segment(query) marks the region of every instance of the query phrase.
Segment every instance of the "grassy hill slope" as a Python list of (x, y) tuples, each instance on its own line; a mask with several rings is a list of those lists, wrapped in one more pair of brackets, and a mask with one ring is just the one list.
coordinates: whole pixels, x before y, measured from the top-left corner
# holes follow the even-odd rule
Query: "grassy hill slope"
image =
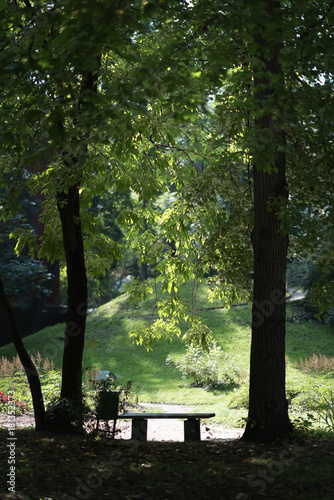
[[(217, 412), (217, 420), (227, 425), (235, 425), (240, 417), (246, 416), (246, 410), (240, 408), (232, 410), (233, 400), (237, 400), (235, 406), (247, 395), (247, 378), (238, 390), (228, 391), (221, 389), (208, 389), (191, 387), (189, 381), (183, 380), (180, 371), (165, 364), (168, 355), (182, 355), (186, 348), (179, 338), (169, 342), (156, 342), (153, 351), (147, 352), (143, 347), (135, 345), (129, 337), (129, 332), (150, 319), (154, 308), (154, 297), (140, 303), (129, 303), (127, 296), (123, 295), (100, 307), (90, 314), (87, 319), (87, 344), (84, 354), (84, 367), (96, 366), (100, 369), (110, 370), (117, 375), (119, 384), (124, 384), (128, 380), (132, 380), (140, 402), (163, 402), (201, 405), (202, 411), (210, 410)], [(287, 378), (289, 391), (298, 396), (303, 387), (315, 386), (330, 381), (329, 376), (322, 373), (306, 374), (292, 365), (294, 361), (307, 358), (316, 352), (330, 357), (334, 357), (334, 330), (324, 324), (300, 319), (300, 305), (296, 302), (288, 305), (287, 338)], [(209, 327), (218, 343), (228, 354), (233, 355), (244, 371), (248, 374), (251, 336), (251, 311), (249, 306), (234, 307), (229, 310), (221, 308), (220, 303), (208, 303), (206, 297), (206, 288), (202, 285), (198, 291), (196, 304), (200, 317)], [(60, 324), (43, 330), (24, 339), (27, 350), (36, 356), (38, 350), (42, 355), (52, 359), (57, 367), (61, 367), (64, 331), (64, 325)], [(0, 348), (0, 357), (5, 356), (10, 359), (16, 354), (12, 344)], [(191, 296), (191, 286), (185, 286), (183, 293), (189, 300)], [(184, 323), (183, 332), (188, 327)]]

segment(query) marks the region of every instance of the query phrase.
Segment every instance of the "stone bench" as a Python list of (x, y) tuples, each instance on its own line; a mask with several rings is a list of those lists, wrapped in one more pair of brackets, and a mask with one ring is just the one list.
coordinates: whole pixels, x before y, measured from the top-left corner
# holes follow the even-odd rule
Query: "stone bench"
[(131, 438), (141, 441), (147, 441), (147, 427), (149, 419), (184, 419), (184, 439), (186, 442), (193, 441), (200, 441), (200, 420), (210, 418), (216, 415), (213, 413), (125, 413), (117, 416), (117, 419), (132, 419), (132, 427)]

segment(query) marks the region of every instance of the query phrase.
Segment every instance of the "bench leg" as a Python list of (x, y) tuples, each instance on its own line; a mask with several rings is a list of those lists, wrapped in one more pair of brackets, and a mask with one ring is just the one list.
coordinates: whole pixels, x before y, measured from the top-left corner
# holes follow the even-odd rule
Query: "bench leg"
[(133, 419), (132, 422), (132, 433), (131, 438), (140, 441), (147, 441), (147, 419), (143, 418), (144, 419)]
[(200, 435), (200, 419), (188, 419), (184, 421), (184, 434), (185, 442), (195, 441), (199, 441), (201, 440)]
[(113, 440), (115, 438), (116, 424), (117, 420), (116, 418), (113, 422), (113, 426), (112, 437)]

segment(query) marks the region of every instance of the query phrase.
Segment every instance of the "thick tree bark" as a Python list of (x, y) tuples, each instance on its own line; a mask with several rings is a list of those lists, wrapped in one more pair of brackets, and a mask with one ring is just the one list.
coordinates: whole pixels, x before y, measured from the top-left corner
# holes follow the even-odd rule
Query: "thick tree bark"
[(68, 305), (62, 371), (62, 380), (61, 397), (71, 400), (75, 400), (81, 405), (82, 389), (82, 364), (84, 345), (86, 317), (87, 313), (87, 277), (86, 273), (83, 238), (80, 219), (80, 210), (79, 187), (73, 184), (67, 191), (58, 193), (57, 205), (61, 221), (64, 247), (66, 260), (68, 288)]
[[(254, 257), (254, 284), (252, 314), (252, 335), (250, 373), (249, 408), (248, 420), (243, 439), (250, 441), (268, 442), (281, 438), (293, 431), (288, 415), (288, 406), (285, 393), (285, 333), (286, 311), (286, 264), (288, 245), (288, 235), (282, 231), (278, 210), (287, 203), (288, 195), (286, 176), (286, 161), (284, 149), (285, 139), (284, 131), (276, 126), (274, 115), (269, 113), (259, 114), (255, 121), (255, 127), (259, 141), (264, 133), (271, 138), (271, 144), (262, 153), (267, 159), (267, 165), (263, 166), (263, 157), (259, 162), (259, 151), (254, 156), (254, 225), (252, 235), (252, 241)], [(278, 60), (281, 44), (277, 43), (271, 48), (270, 57), (265, 57), (266, 40), (260, 35), (257, 41), (261, 43), (264, 50), (260, 59), (265, 69), (261, 76), (255, 71), (254, 86), (259, 89), (255, 95), (257, 103), (277, 102), (277, 90), (271, 86), (271, 77), (281, 76), (281, 82), (283, 86), (283, 75)], [(264, 6), (270, 15), (279, 11), (280, 2), (264, 0)], [(269, 151), (272, 146), (272, 158)]]
[(37, 432), (45, 429), (45, 410), (43, 398), (39, 376), (36, 368), (29, 354), (26, 349), (20, 336), (13, 311), (11, 306), (6, 296), (1, 278), (0, 276), (0, 304), (7, 320), (9, 329), (11, 333), (13, 342), (21, 362), (26, 373), (32, 396), (35, 420), (35, 428)]

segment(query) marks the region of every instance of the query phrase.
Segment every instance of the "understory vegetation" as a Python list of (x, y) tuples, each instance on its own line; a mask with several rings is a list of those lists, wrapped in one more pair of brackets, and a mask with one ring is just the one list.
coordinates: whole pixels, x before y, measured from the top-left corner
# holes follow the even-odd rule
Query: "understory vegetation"
[[(251, 314), (249, 306), (241, 306), (224, 309), (218, 303), (207, 303), (206, 287), (200, 286), (197, 293), (197, 309), (201, 319), (210, 329), (215, 340), (209, 353), (198, 347), (186, 346), (178, 337), (170, 343), (158, 341), (150, 352), (132, 342), (129, 334), (153, 316), (155, 298), (151, 297), (141, 302), (129, 303), (127, 296), (123, 295), (98, 308), (88, 316), (83, 382), (88, 404), (92, 405), (93, 381), (96, 377), (97, 370), (109, 370), (115, 378), (114, 387), (124, 388), (131, 380), (131, 402), (185, 404), (202, 411), (212, 411), (217, 413), (213, 423), (229, 427), (243, 427), (247, 416)], [(306, 307), (302, 301), (288, 302), (287, 342), (286, 349), (287, 379), (287, 397), (289, 401), (290, 415), (296, 427), (303, 431), (334, 431), (334, 398), (333, 393), (334, 333), (331, 327), (305, 314)], [(61, 375), (61, 359), (64, 326), (60, 324), (43, 330), (25, 339), (26, 346), (33, 356), (40, 375), (44, 398), (47, 407), (59, 400)], [(32, 411), (31, 396), (25, 375), (15, 354), (14, 347), (10, 344), (0, 349), (1, 362), (0, 367), (0, 389), (5, 395), (11, 389), (15, 394), (15, 399), (25, 405), (23, 411)], [(191, 285), (184, 287), (184, 297), (191, 300)], [(181, 326), (182, 333), (186, 332), (187, 326), (184, 322)], [(23, 408), (18, 405), (16, 411), (21, 412)]]
[(219, 387), (227, 389), (237, 385), (242, 376), (240, 367), (235, 363), (234, 358), (223, 352), (220, 346), (218, 346), (216, 340), (208, 345), (208, 350), (204, 350), (201, 346), (195, 345), (190, 345), (186, 347), (186, 353), (178, 359), (177, 357), (169, 356), (166, 360), (166, 364), (170, 366), (174, 366), (182, 373), (182, 379), (186, 380), (191, 379), (193, 387), (203, 387), (206, 389), (210, 389)]

